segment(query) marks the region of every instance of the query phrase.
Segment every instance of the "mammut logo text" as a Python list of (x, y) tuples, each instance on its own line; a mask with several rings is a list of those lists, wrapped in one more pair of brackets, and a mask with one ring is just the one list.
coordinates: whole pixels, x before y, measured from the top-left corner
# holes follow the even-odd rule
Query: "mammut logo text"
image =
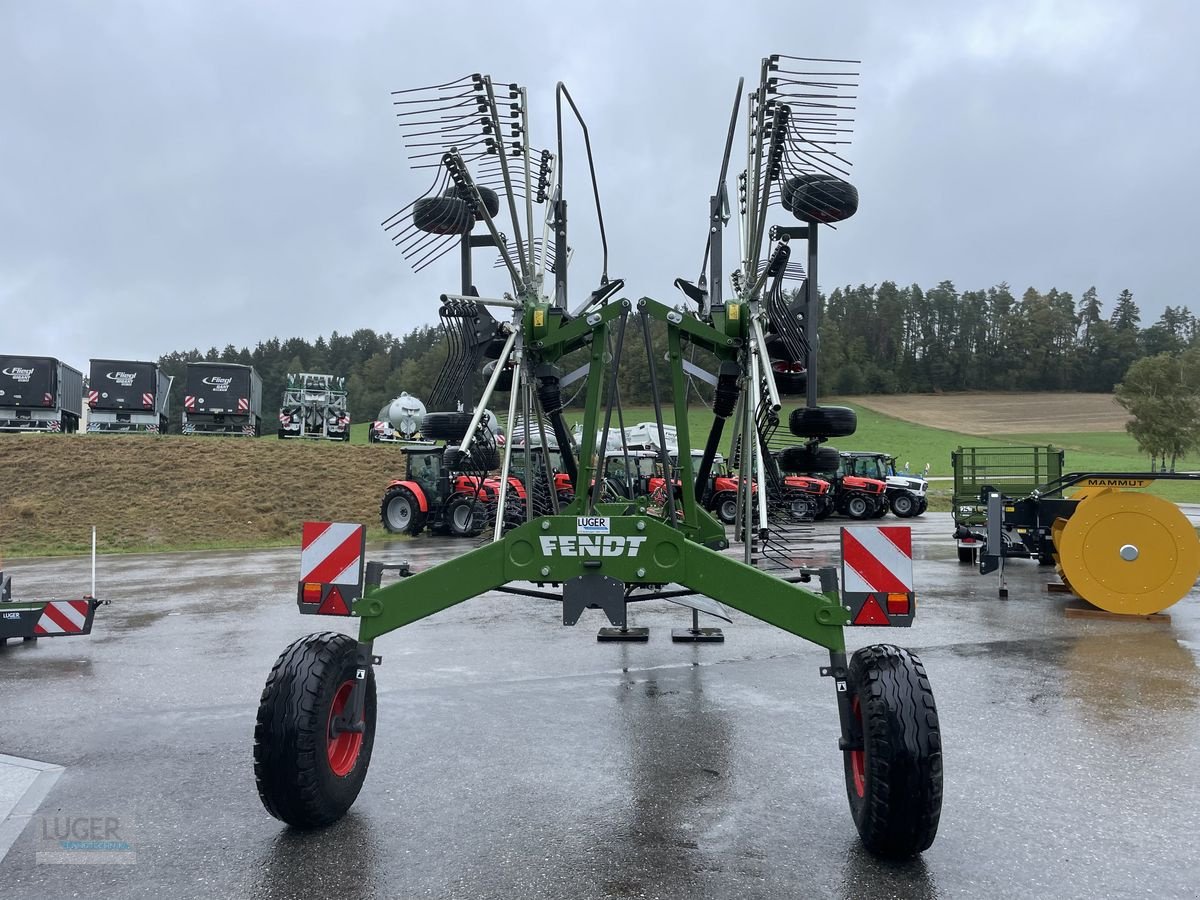
[(644, 537), (569, 535), (567, 536), (540, 536), (541, 548), (544, 556), (557, 555), (565, 557), (578, 557), (587, 556), (600, 557), (637, 556), (641, 546), (645, 541)]

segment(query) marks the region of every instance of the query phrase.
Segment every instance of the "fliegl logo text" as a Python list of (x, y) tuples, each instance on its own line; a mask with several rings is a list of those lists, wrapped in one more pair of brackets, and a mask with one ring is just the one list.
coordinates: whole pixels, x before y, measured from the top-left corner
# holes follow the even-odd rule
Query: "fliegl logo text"
[(546, 556), (556, 555), (564, 557), (636, 557), (646, 537), (570, 535), (562, 536), (540, 536), (542, 553)]

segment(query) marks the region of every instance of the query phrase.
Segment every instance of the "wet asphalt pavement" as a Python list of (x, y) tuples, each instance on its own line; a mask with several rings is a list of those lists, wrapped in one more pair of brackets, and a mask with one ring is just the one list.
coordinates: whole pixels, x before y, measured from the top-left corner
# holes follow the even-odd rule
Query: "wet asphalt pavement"
[[(832, 683), (817, 676), (826, 652), (738, 613), (720, 645), (672, 645), (669, 629), (687, 624), (690, 612), (665, 602), (634, 605), (633, 623), (652, 628), (648, 645), (596, 643), (602, 613), (590, 610), (575, 628), (562, 628), (556, 604), (489, 594), (382, 638), (376, 749), (363, 794), (345, 820), (318, 834), (294, 834), (262, 811), (250, 764), (258, 695), (275, 656), (296, 636), (347, 621), (298, 616), (293, 602), (298, 550), (101, 558), (99, 594), (114, 601), (100, 610), (91, 637), (54, 639), (0, 650), (0, 752), (65, 766), (40, 811), (46, 817), (113, 817), (137, 859), (130, 865), (48, 865), (35, 862), (46, 820), (35, 818), (0, 864), (0, 894), (7, 900), (85, 896), (200, 898), (413, 898), (1196, 897), (1200, 891), (1200, 591), (1170, 609), (1171, 623), (1064, 618), (1068, 597), (1044, 592), (1051, 571), (1018, 561), (1008, 565), (1011, 600), (997, 600), (996, 581), (957, 563), (946, 513), (915, 519), (919, 615), (911, 631), (851, 629), (851, 647), (884, 640), (915, 648), (927, 664), (939, 707), (945, 752), (945, 801), (938, 839), (919, 861), (882, 864), (861, 851), (845, 798)], [(15, 597), (78, 595), (87, 589), (87, 560), (13, 562)], [(462, 542), (427, 538), (375, 547), (370, 557), (421, 565), (464, 549)], [(814, 561), (834, 558), (836, 522), (816, 526)]]

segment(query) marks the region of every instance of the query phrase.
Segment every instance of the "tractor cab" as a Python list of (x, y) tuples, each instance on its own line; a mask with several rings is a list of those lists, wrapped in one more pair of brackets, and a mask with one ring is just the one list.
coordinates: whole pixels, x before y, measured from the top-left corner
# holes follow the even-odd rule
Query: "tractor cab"
[(927, 495), (928, 483), (924, 478), (905, 474), (896, 474), (895, 457), (881, 452), (853, 451), (842, 451), (838, 473), (850, 477), (860, 477), (885, 483), (886, 503), (895, 515), (904, 518), (921, 515), (927, 507)]
[(651, 450), (630, 450), (625, 452), (621, 451), (610, 451), (605, 454), (603, 474), (606, 488), (619, 496), (630, 500), (651, 494), (653, 490), (652, 481), (661, 483), (665, 480), (658, 454)]

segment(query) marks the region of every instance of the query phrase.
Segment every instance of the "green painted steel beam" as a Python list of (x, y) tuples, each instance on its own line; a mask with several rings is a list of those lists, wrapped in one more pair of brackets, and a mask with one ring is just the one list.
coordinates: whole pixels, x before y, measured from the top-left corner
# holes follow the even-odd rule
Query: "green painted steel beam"
[(837, 595), (820, 594), (783, 581), (691, 541), (679, 531), (654, 518), (642, 515), (607, 517), (601, 533), (596, 524), (561, 515), (540, 518), (510, 531), (502, 540), (370, 593), (354, 604), (353, 613), (361, 617), (360, 640), (367, 641), (496, 588), (517, 581), (558, 584), (580, 576), (602, 574), (628, 584), (657, 585), (676, 583), (834, 651), (844, 649), (842, 626), (850, 620)]

